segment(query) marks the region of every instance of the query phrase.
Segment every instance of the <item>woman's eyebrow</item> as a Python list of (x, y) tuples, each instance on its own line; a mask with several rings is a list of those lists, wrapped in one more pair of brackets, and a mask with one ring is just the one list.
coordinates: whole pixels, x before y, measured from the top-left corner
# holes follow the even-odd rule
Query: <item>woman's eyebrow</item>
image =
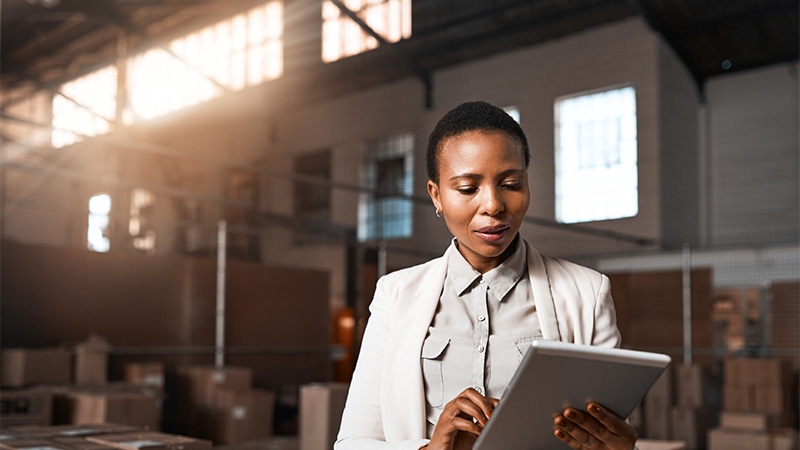
[[(451, 181), (462, 179), (480, 180), (484, 178), (484, 175), (473, 173), (464, 173), (462, 174), (457, 174), (450, 178)], [(516, 168), (512, 168), (503, 171), (498, 174), (498, 178), (503, 178), (510, 175), (517, 174), (523, 174), (526, 172), (524, 170)]]
[(452, 181), (460, 179), (468, 179), (479, 180), (483, 178), (483, 175), (472, 173), (462, 173), (464, 174), (459, 174), (455, 175), (449, 179)]
[(525, 170), (520, 169), (516, 168), (512, 168), (504, 171), (499, 174), (499, 178), (501, 178), (514, 174), (524, 174)]

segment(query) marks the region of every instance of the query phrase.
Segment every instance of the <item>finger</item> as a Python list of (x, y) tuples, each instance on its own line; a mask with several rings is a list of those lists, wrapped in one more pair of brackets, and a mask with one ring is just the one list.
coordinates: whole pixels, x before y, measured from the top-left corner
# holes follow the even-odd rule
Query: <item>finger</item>
[(633, 428), (625, 420), (609, 410), (596, 403), (592, 402), (587, 405), (587, 412), (599, 422), (605, 426), (610, 432), (620, 435), (624, 435), (630, 433)]
[(469, 399), (469, 401), (480, 409), (480, 414), (473, 414), (473, 417), (480, 422), (484, 427), (486, 422), (491, 416), (499, 400), (497, 399), (486, 397), (476, 391), (472, 388), (467, 388), (456, 398), (463, 397)]
[(485, 426), (491, 415), (491, 411), (486, 411), (485, 407), (478, 405), (473, 401), (474, 399), (463, 396), (459, 396), (448, 404), (453, 410), (453, 414), (470, 420), (474, 419), (481, 427)]
[(582, 444), (576, 440), (570, 435), (561, 429), (554, 430), (554, 435), (559, 439), (564, 442), (568, 445), (574, 450), (579, 450), (582, 448)]
[(592, 416), (604, 430), (594, 435), (610, 446), (614, 446), (619, 445), (620, 447), (633, 448), (638, 438), (638, 434), (634, 428), (622, 418), (606, 408), (596, 403), (591, 402), (587, 405), (587, 409)]
[(574, 443), (580, 444), (576, 448), (594, 448), (593, 446), (602, 442), (595, 437), (585, 428), (576, 422), (579, 418), (577, 411), (567, 407), (564, 414), (557, 415), (554, 419), (555, 431), (562, 431), (566, 438), (559, 437), (573, 447)]

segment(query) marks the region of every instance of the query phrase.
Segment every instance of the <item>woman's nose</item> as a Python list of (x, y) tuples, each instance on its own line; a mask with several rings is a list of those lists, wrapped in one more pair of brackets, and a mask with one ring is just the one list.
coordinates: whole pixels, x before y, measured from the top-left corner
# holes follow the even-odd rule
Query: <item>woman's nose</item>
[(491, 216), (495, 216), (503, 211), (505, 207), (504, 199), (499, 189), (485, 189), (483, 192), (484, 194), (481, 200), (481, 213)]

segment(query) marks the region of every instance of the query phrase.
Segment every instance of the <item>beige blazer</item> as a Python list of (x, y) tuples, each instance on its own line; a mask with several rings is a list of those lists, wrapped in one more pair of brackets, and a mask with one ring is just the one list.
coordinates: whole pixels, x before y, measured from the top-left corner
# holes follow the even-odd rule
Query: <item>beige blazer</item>
[[(445, 279), (449, 251), (458, 251), (451, 245), (444, 256), (423, 264), (388, 274), (378, 281), (356, 368), (352, 379), (335, 450), (365, 449), (418, 449), (427, 443), (425, 397), (420, 358), (422, 345), (437, 307)], [(526, 241), (528, 257), (528, 275), (544, 339), (591, 345), (618, 347), (621, 339), (616, 324), (616, 315), (607, 277), (593, 270), (562, 260), (543, 256)]]

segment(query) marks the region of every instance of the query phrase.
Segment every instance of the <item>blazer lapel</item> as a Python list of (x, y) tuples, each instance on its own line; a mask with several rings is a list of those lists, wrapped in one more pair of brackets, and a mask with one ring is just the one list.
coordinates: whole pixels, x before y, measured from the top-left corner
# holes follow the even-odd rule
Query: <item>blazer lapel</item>
[(554, 302), (551, 291), (551, 286), (544, 261), (540, 253), (525, 240), (527, 246), (528, 272), (532, 291), (540, 324), (542, 330), (543, 338), (547, 340), (561, 340), (561, 335), (559, 329)]

